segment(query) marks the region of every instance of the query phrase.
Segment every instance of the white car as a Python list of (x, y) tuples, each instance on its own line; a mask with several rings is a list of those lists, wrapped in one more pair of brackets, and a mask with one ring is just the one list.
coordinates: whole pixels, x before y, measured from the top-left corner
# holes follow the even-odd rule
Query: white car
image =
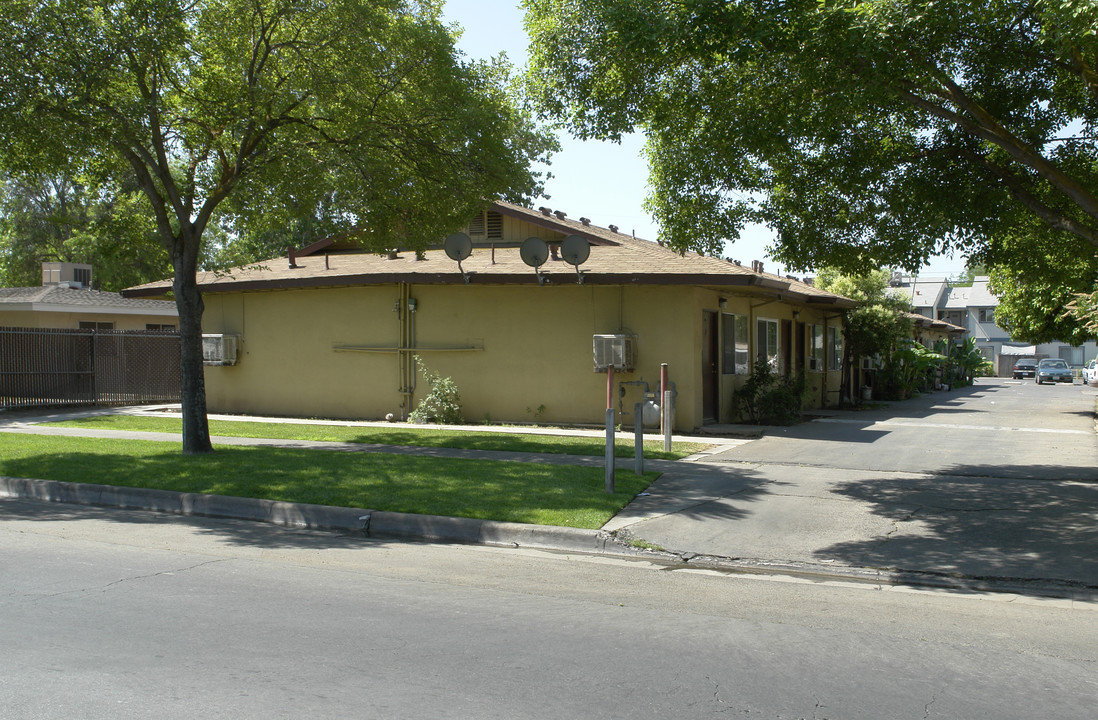
[(1084, 384), (1090, 384), (1098, 382), (1098, 357), (1088, 362), (1082, 369), (1082, 378)]

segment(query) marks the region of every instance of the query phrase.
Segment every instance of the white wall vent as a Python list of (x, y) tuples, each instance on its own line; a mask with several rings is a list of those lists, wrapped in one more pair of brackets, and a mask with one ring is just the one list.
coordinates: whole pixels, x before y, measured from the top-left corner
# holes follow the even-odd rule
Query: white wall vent
[(202, 334), (203, 365), (216, 366), (236, 365), (238, 358), (238, 336), (222, 334)]
[(637, 340), (635, 335), (614, 334), (608, 335), (593, 335), (593, 342), (594, 368), (596, 372), (605, 372), (609, 366), (613, 366), (616, 371), (632, 371), (636, 365)]

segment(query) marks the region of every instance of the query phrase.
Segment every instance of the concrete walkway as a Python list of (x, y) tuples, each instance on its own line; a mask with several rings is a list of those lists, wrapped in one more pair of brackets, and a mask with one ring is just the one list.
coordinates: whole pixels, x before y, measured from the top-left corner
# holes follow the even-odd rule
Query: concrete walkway
[[(870, 412), (831, 412), (794, 428), (728, 428), (747, 436), (677, 436), (673, 439), (712, 444), (709, 450), (681, 461), (646, 461), (646, 468), (664, 474), (599, 531), (535, 526), (230, 499), (204, 500), (192, 495), (167, 508), (167, 498), (114, 497), (114, 490), (97, 487), (81, 493), (78, 488), (8, 479), (0, 481), (0, 495), (105, 504), (264, 520), (297, 526), (366, 531), (369, 535), (552, 548), (590, 552), (645, 553), (649, 558), (734, 572), (773, 573), (820, 579), (840, 578), (886, 584), (917, 584), (1055, 595), (1093, 602), (1098, 592), (1098, 523), (1092, 522), (1098, 502), (1098, 443), (1093, 430), (1096, 390), (1074, 385), (1043, 389), (1042, 404), (1056, 392), (1056, 418), (1041, 422), (1026, 411), (1033, 427), (1017, 428), (1017, 421), (999, 413), (1029, 399), (1032, 388), (988, 381), (966, 392), (940, 393)], [(897, 450), (874, 454), (875, 445), (917, 448), (941, 431), (954, 442), (984, 445), (993, 458), (1019, 445), (1009, 431), (1054, 442), (1071, 467), (1016, 460), (939, 468), (924, 460), (922, 473), (894, 467), (889, 462), (913, 462)], [(216, 444), (259, 445), (602, 466), (602, 457), (218, 437)], [(180, 441), (178, 435), (42, 427), (36, 422), (105, 412), (100, 410), (71, 413), (0, 413), (0, 431)], [(492, 428), (477, 425), (467, 430), (604, 436), (603, 431), (512, 427)], [(329, 422), (212, 415), (216, 419), (333, 424)], [(168, 408), (122, 408), (106, 412), (163, 415)], [(633, 459), (618, 458), (618, 472), (632, 472)], [(338, 423), (365, 427), (390, 423)]]

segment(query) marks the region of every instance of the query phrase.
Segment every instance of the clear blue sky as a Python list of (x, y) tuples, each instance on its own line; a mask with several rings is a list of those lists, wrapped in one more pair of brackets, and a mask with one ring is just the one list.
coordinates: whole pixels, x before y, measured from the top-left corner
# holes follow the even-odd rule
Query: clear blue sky
[[(639, 237), (654, 240), (658, 238), (658, 227), (642, 207), (647, 191), (647, 165), (641, 153), (644, 143), (642, 136), (629, 136), (620, 144), (574, 140), (565, 134), (561, 136), (562, 151), (553, 157), (549, 170), (554, 175), (545, 186), (550, 197), (539, 202), (554, 209), (566, 212), (570, 218), (587, 217), (600, 226), (617, 225), (624, 232), (634, 232)], [(516, 0), (447, 0), (443, 10), (446, 22), (457, 23), (464, 31), (458, 47), (471, 58), (487, 59), (504, 51), (517, 69), (526, 63), (528, 38), (523, 27), (523, 13)], [(765, 248), (772, 243), (774, 234), (764, 227), (747, 228), (734, 244), (726, 246), (724, 254), (746, 264), (753, 260), (765, 260), (767, 272), (779, 271), (777, 263), (767, 257)], [(922, 271), (922, 275), (945, 275), (959, 273), (964, 267), (963, 259), (933, 258), (930, 266)]]

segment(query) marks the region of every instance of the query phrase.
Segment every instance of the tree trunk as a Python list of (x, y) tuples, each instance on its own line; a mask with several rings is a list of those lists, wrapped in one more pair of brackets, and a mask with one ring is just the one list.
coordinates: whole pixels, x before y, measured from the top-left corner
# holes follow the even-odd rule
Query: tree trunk
[(173, 287), (179, 319), (179, 331), (181, 342), (181, 373), (182, 441), (184, 454), (200, 454), (213, 452), (208, 425), (204, 379), (201, 324), (204, 305), (196, 282), (195, 267), (181, 258), (173, 258), (175, 267)]

